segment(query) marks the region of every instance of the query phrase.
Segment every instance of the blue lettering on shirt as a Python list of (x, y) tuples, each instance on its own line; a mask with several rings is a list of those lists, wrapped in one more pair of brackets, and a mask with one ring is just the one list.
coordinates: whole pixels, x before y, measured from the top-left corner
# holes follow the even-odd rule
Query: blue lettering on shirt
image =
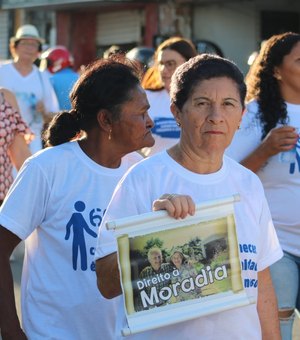
[[(244, 258), (241, 262), (241, 269), (244, 271), (257, 271), (257, 263), (251, 258), (247, 258), (249, 259)], [(239, 249), (240, 253), (249, 254), (250, 257), (251, 255), (252, 254), (256, 254), (257, 252), (256, 245), (250, 244), (239, 244)], [(251, 287), (257, 288), (258, 283), (257, 279), (249, 278), (244, 278), (244, 288), (253, 288)]]
[(239, 247), (240, 253), (252, 253), (256, 254), (257, 253), (256, 250), (256, 246), (251, 244), (239, 244)]
[(155, 118), (154, 121), (155, 125), (152, 129), (152, 133), (159, 136), (163, 138), (170, 138), (179, 139), (180, 135), (180, 128), (178, 127), (174, 118), (163, 118), (159, 117), (161, 118)]
[(300, 150), (300, 138), (299, 138), (295, 147), (296, 148), (296, 152), (295, 161), (290, 163), (289, 173), (292, 174), (296, 173), (295, 172), (296, 166), (296, 162), (298, 166), (298, 172), (300, 172), (300, 158), (299, 154)]

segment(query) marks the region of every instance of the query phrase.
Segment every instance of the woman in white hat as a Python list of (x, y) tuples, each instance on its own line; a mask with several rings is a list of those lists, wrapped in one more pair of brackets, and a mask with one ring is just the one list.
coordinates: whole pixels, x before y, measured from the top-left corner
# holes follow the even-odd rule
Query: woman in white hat
[(38, 57), (42, 49), (42, 44), (44, 40), (40, 37), (36, 27), (31, 25), (22, 25), (17, 31), (15, 36), (10, 39), (10, 49), (13, 60), (0, 66), (0, 85), (10, 90), (16, 95), (21, 115), (30, 128), (35, 133), (36, 137), (30, 145), (30, 149), (34, 153), (42, 148), (41, 138), (40, 137), (44, 122), (48, 118), (54, 113), (59, 110), (58, 102), (55, 93), (49, 80), (46, 74), (39, 71), (38, 67), (33, 64)]

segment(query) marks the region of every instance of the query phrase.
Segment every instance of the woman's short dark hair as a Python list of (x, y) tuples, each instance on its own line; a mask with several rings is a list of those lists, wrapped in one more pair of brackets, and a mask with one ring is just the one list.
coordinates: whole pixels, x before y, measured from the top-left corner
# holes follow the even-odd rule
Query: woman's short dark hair
[(74, 86), (70, 94), (72, 109), (71, 111), (63, 111), (59, 113), (54, 117), (44, 135), (44, 141), (46, 145), (57, 145), (71, 140), (82, 131), (87, 131), (97, 124), (97, 115), (100, 110), (105, 109), (110, 113), (112, 121), (116, 121), (120, 118), (121, 106), (131, 98), (131, 92), (139, 83), (139, 71), (132, 62), (121, 56), (114, 56), (108, 59), (100, 59), (89, 65), (82, 74)]
[(247, 102), (253, 99), (257, 100), (259, 107), (258, 118), (260, 119), (263, 129), (262, 140), (272, 128), (276, 127), (277, 123), (285, 124), (288, 123), (287, 113), (285, 101), (280, 90), (279, 83), (274, 74), (275, 72), (275, 68), (281, 65), (285, 56), (289, 54), (296, 44), (300, 42), (300, 34), (291, 32), (287, 32), (282, 34), (274, 35), (270, 38), (262, 43), (261, 49), (250, 69), (246, 77), (246, 81), (248, 90), (246, 98)]
[(237, 85), (239, 92), (242, 105), (244, 108), (244, 102), (246, 94), (246, 87), (243, 74), (235, 64), (227, 59), (211, 54), (202, 54), (191, 59), (178, 67), (172, 77), (170, 92), (171, 102), (173, 103), (181, 110), (183, 106), (188, 99), (196, 85), (203, 80), (208, 80), (212, 78), (225, 77), (232, 79)]

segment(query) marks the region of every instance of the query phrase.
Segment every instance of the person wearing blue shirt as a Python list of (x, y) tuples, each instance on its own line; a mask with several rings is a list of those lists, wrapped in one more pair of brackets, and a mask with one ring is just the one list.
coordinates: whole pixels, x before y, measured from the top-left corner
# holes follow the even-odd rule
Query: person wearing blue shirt
[(71, 110), (71, 103), (69, 98), (69, 94), (73, 86), (79, 77), (78, 73), (73, 70), (73, 59), (69, 51), (63, 46), (56, 46), (45, 51), (41, 56), (41, 69), (45, 70), (46, 68), (50, 74), (50, 79), (56, 94), (59, 104), (60, 110)]

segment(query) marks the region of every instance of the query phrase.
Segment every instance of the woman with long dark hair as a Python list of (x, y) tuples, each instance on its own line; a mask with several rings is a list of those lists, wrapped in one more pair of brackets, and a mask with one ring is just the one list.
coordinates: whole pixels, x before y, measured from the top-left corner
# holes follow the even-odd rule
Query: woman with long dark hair
[(299, 293), (300, 281), (299, 277), (300, 261), (300, 211), (298, 205), (300, 198), (300, 142), (299, 138), (300, 120), (300, 34), (289, 32), (273, 36), (264, 43), (246, 78), (248, 88), (247, 99), (247, 109), (240, 127), (227, 151), (228, 155), (234, 158), (253, 171), (257, 173), (263, 184), (275, 227), (282, 247), (284, 251), (284, 257), (277, 263), (271, 266), (271, 272), (278, 301), (282, 338), (288, 340), (292, 339), (292, 328), (295, 308), (299, 308)]

